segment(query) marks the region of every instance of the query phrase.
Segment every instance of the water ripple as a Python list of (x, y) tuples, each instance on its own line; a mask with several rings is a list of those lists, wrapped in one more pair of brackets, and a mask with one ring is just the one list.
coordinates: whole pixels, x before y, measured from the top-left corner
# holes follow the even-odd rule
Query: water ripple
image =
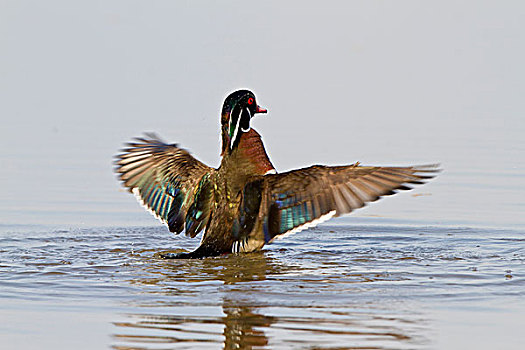
[(14, 300), (38, 302), (53, 306), (64, 299), (89, 306), (104, 302), (114, 306), (112, 348), (117, 349), (211, 348), (317, 348), (408, 349), (429, 347), (433, 321), (423, 311), (432, 304), (523, 297), (525, 293), (525, 241), (521, 232), (453, 228), (423, 227), (330, 226), (312, 230), (270, 246), (262, 252), (197, 260), (161, 260), (155, 254), (160, 250), (174, 248), (191, 250), (197, 241), (168, 235), (162, 227), (106, 228), (24, 232), (4, 232), (0, 238), (0, 304)]

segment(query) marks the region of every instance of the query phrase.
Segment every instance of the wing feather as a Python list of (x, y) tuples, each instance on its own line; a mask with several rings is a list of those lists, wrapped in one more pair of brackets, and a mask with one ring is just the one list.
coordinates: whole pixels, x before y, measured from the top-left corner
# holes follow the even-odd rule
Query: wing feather
[[(262, 186), (264, 200), (261, 201), (260, 216), (263, 223), (264, 240), (268, 242), (276, 238), (311, 227), (334, 216), (346, 214), (384, 196), (395, 194), (399, 191), (412, 189), (409, 185), (421, 184), (434, 177), (439, 170), (437, 165), (431, 165), (404, 167), (371, 167), (361, 166), (357, 163), (352, 165), (331, 167), (318, 165), (279, 174), (270, 174), (263, 176), (264, 182)], [(261, 240), (262, 233), (252, 230), (245, 239)]]
[(210, 214), (210, 202), (212, 194), (209, 178), (216, 170), (207, 166), (193, 157), (185, 150), (181, 148), (176, 144), (168, 144), (162, 141), (154, 134), (149, 133), (144, 137), (137, 138), (127, 144), (120, 154), (116, 156), (115, 169), (124, 185), (136, 196), (140, 203), (158, 219), (167, 225), (172, 232), (180, 233), (184, 228), (186, 222), (186, 234), (194, 236), (205, 227)]

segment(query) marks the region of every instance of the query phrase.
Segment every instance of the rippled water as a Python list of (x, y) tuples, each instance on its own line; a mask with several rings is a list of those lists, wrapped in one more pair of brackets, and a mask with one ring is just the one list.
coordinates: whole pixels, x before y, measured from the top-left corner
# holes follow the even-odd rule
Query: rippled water
[(525, 320), (525, 234), (519, 230), (365, 225), (353, 226), (342, 224), (323, 226), (288, 238), (266, 247), (262, 252), (197, 260), (166, 261), (156, 257), (156, 251), (175, 248), (192, 249), (198, 241), (170, 235), (161, 227), (103, 228), (53, 230), (42, 227), (3, 226), (0, 241), (0, 307), (3, 319), (0, 325), (0, 339), (13, 348), (72, 348), (157, 349), (188, 348), (349, 349), (496, 348), (520, 349), (524, 340), (521, 330)]

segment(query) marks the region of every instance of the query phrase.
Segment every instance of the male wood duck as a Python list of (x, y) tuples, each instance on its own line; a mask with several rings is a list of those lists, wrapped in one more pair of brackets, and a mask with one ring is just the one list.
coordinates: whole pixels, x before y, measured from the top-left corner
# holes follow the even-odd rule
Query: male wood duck
[(434, 176), (438, 170), (435, 165), (402, 167), (386, 167), (362, 166), (358, 163), (344, 166), (329, 166), (317, 165), (282, 173), (277, 173), (266, 152), (260, 136), (250, 125), (251, 119), (257, 114), (268, 112), (257, 104), (255, 95), (249, 90), (239, 90), (230, 94), (224, 101), (221, 117), (222, 141), (221, 163), (218, 169), (208, 167), (176, 144), (167, 144), (151, 133), (128, 144), (121, 155), (116, 156), (116, 171), (123, 183), (156, 218), (167, 225), (171, 232), (179, 233), (184, 231), (187, 236), (193, 237), (204, 230), (199, 248), (189, 253), (161, 253), (162, 258), (200, 258), (224, 254), (256, 251), (274, 240), (316, 225), (331, 218), (348, 213), (384, 196), (393, 194), (400, 190), (409, 190), (411, 184), (420, 184)]

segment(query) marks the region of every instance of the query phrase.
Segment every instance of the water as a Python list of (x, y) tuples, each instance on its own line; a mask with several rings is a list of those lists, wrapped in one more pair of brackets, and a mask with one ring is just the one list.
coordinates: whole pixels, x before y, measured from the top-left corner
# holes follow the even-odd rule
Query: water
[(173, 248), (192, 249), (198, 241), (178, 237), (174, 238), (162, 227), (142, 227), (70, 229), (48, 229), (36, 226), (3, 226), (0, 242), (0, 305), (3, 320), (0, 326), (0, 339), (12, 348), (206, 349), (266, 348), (271, 349), (377, 349), (492, 348), (519, 349), (525, 339), (521, 331), (525, 308), (525, 240), (522, 230), (508, 230), (413, 226), (349, 225), (345, 222), (338, 225), (326, 225), (269, 245), (262, 252), (198, 260), (166, 261), (156, 257), (155, 252)]

